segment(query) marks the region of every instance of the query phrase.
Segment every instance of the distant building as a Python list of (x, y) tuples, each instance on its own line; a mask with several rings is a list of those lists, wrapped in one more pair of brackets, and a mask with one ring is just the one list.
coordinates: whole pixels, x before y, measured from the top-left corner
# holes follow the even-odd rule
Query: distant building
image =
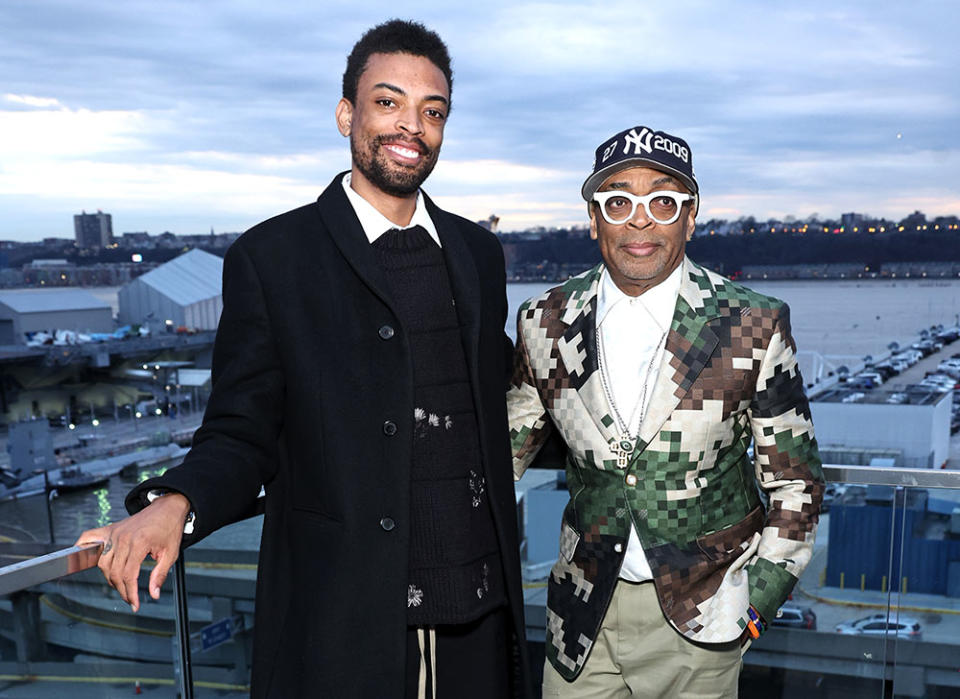
[(852, 213), (845, 213), (841, 215), (841, 226), (846, 233), (857, 232), (863, 227), (864, 219), (864, 215), (851, 212)]
[(96, 332), (110, 332), (114, 329), (111, 305), (100, 300), (88, 292), (77, 289), (51, 291), (0, 291), (0, 344), (21, 344), (26, 342), (25, 334), (40, 331), (68, 330), (81, 333)]
[(835, 388), (814, 396), (809, 403), (816, 429), (820, 455), (826, 463), (853, 465), (869, 465), (872, 457), (893, 458), (897, 468), (942, 468), (948, 459), (950, 447), (951, 394), (931, 391), (909, 392), (894, 392), (878, 389), (863, 391)]
[(487, 219), (478, 221), (477, 222), (478, 225), (491, 232), (496, 233), (498, 228), (500, 218), (493, 214), (491, 214)]
[(155, 245), (148, 232), (124, 232), (119, 242), (120, 247), (125, 248), (133, 248), (152, 249)]
[(112, 220), (111, 214), (105, 214), (98, 210), (97, 214), (88, 214), (84, 212), (74, 216), (75, 240), (77, 247), (84, 249), (106, 248), (113, 243)]
[(121, 288), (118, 297), (120, 322), (126, 324), (146, 324), (158, 330), (165, 328), (172, 330), (182, 327), (192, 330), (216, 330), (222, 308), (221, 283), (223, 261), (221, 257), (196, 249), (181, 255), (132, 281)]

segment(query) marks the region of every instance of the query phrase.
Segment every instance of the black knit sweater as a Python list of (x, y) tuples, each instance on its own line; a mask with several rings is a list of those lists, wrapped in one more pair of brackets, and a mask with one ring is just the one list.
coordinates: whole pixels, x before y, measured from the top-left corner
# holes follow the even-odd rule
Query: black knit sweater
[(387, 279), (390, 295), (412, 352), (414, 388), (414, 435), (410, 490), (411, 538), (408, 575), (408, 620), (411, 625), (466, 623), (505, 603), (501, 565), (480, 455), (478, 429), (456, 310), (443, 253), (422, 226), (404, 230), (392, 230), (373, 242), (374, 251)]

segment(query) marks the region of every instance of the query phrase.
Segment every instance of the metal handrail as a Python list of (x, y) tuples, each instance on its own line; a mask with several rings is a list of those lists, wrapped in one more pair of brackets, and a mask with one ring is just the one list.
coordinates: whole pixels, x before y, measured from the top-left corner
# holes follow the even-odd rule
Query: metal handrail
[(824, 465), (823, 470), (826, 482), (830, 482), (850, 484), (933, 488), (960, 489), (960, 471), (936, 469), (925, 469), (837, 465)]
[(103, 542), (97, 542), (60, 550), (0, 568), (0, 596), (10, 594), (40, 584), (95, 567), (98, 562)]

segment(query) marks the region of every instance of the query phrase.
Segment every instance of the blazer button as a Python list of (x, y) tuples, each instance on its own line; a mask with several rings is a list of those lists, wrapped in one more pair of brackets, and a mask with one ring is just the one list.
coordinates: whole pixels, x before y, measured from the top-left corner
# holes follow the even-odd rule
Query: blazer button
[(384, 325), (379, 328), (378, 334), (382, 340), (388, 340), (394, 337), (395, 333), (394, 329), (389, 325)]
[(392, 421), (388, 420), (383, 423), (383, 433), (387, 436), (392, 436), (396, 434), (397, 430), (397, 425)]
[(396, 525), (395, 521), (389, 517), (385, 517), (380, 520), (380, 525), (383, 530), (388, 532), (394, 529)]
[(635, 486), (638, 480), (636, 475), (631, 473), (626, 476), (626, 484), (630, 486)]

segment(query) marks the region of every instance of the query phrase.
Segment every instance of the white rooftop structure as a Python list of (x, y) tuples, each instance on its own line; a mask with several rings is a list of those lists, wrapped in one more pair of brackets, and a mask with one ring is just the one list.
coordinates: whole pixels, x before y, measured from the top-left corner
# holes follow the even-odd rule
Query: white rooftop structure
[(211, 330), (216, 328), (222, 308), (221, 283), (223, 259), (196, 248), (141, 276), (122, 287), (119, 293), (119, 318), (121, 323), (138, 324), (164, 324), (196, 330)]
[(30, 290), (9, 290), (0, 292), (0, 344), (24, 343), (26, 334), (40, 331), (52, 333), (59, 329), (82, 333), (99, 332), (111, 332), (113, 328), (113, 316), (111, 304), (98, 298), (86, 290), (74, 288), (70, 289)]
[(0, 302), (14, 312), (21, 313), (58, 312), (64, 311), (101, 309), (110, 309), (110, 304), (97, 298), (83, 289), (52, 290), (34, 291), (16, 290), (0, 292)]

